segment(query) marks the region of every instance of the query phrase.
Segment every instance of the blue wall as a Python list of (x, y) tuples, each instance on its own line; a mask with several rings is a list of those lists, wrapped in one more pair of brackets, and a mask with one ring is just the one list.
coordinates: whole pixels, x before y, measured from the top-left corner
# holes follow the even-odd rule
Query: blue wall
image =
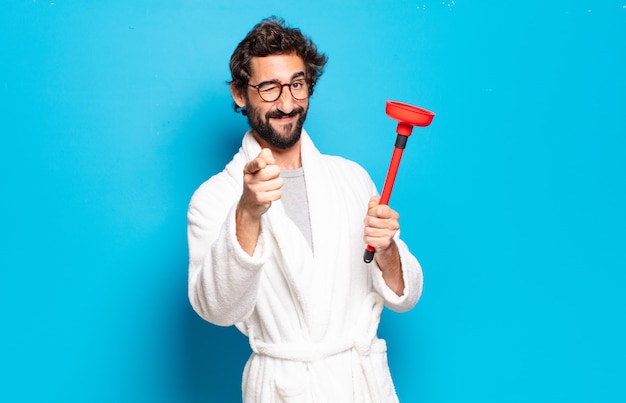
[(2, 174), (2, 222), (0, 304), (2, 311), (0, 400), (8, 402), (165, 402), (238, 401), (241, 370), (249, 352), (246, 339), (233, 328), (220, 328), (204, 322), (191, 311), (186, 296), (186, 206), (192, 192), (205, 179), (219, 171), (236, 150), (247, 124), (230, 110), (227, 59), (248, 30), (262, 18), (277, 13), (312, 37), (331, 60), (313, 99), (307, 127), (322, 151), (346, 156), (364, 165), (382, 187), (394, 139), (395, 124), (383, 114), (386, 98), (416, 104), (438, 113), (431, 127), (413, 130), (390, 203), (401, 213), (403, 236), (423, 264), (426, 284), (422, 302), (409, 314), (385, 313), (380, 332), (390, 343), (390, 363), (402, 402), (612, 402), (625, 400), (626, 280), (626, 1), (477, 2), (455, 1), (318, 1), (310, 4), (281, 2), (137, 1), (6, 0), (0, 6), (0, 166)]

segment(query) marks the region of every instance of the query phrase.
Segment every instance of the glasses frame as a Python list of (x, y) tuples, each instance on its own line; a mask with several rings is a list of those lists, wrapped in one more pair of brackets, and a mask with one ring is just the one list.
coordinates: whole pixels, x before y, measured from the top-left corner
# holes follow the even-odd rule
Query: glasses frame
[[(308, 85), (307, 95), (303, 98), (296, 98), (292, 91), (292, 85), (299, 84), (299, 78), (297, 82), (286, 83), (284, 84), (276, 80), (264, 81), (256, 85), (246, 84), (250, 87), (256, 89), (258, 94), (262, 101), (270, 103), (275, 102), (282, 96), (284, 86), (290, 87), (289, 88), (290, 95), (297, 101), (302, 101), (310, 97), (312, 93), (313, 83), (310, 83), (306, 78), (302, 78), (305, 84)], [(260, 87), (271, 83), (278, 85), (280, 88), (278, 95), (275, 99), (271, 100), (266, 100), (261, 93)]]

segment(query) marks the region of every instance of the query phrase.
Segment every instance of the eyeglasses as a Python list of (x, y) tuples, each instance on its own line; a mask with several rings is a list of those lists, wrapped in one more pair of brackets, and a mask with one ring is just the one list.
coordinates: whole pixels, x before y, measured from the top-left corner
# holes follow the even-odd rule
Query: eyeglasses
[(248, 84), (249, 87), (256, 89), (261, 99), (266, 102), (274, 102), (281, 97), (283, 89), (286, 85), (288, 87), (293, 98), (297, 100), (303, 100), (309, 97), (309, 90), (310, 86), (306, 79), (298, 79), (290, 83), (282, 84), (277, 81), (266, 81), (256, 85)]

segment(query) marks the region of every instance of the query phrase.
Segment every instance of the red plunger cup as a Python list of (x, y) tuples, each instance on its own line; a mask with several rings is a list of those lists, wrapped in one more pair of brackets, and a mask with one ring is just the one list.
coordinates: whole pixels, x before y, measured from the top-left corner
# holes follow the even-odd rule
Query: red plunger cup
[[(396, 130), (397, 136), (392, 157), (379, 204), (384, 205), (388, 204), (397, 173), (401, 158), (407, 142), (408, 138), (411, 134), (414, 126), (426, 127), (431, 123), (435, 115), (433, 112), (411, 105), (393, 101), (386, 101), (386, 114), (391, 118), (399, 122)], [(366, 248), (363, 258), (366, 263), (370, 263), (374, 259), (375, 249), (369, 245)]]

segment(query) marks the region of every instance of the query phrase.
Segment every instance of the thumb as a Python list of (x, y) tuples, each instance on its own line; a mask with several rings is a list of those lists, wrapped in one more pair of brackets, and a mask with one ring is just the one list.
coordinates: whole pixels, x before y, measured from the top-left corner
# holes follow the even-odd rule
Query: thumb
[(380, 201), (380, 197), (378, 196), (372, 196), (369, 201), (368, 204), (368, 209), (374, 208), (374, 207), (378, 206)]

